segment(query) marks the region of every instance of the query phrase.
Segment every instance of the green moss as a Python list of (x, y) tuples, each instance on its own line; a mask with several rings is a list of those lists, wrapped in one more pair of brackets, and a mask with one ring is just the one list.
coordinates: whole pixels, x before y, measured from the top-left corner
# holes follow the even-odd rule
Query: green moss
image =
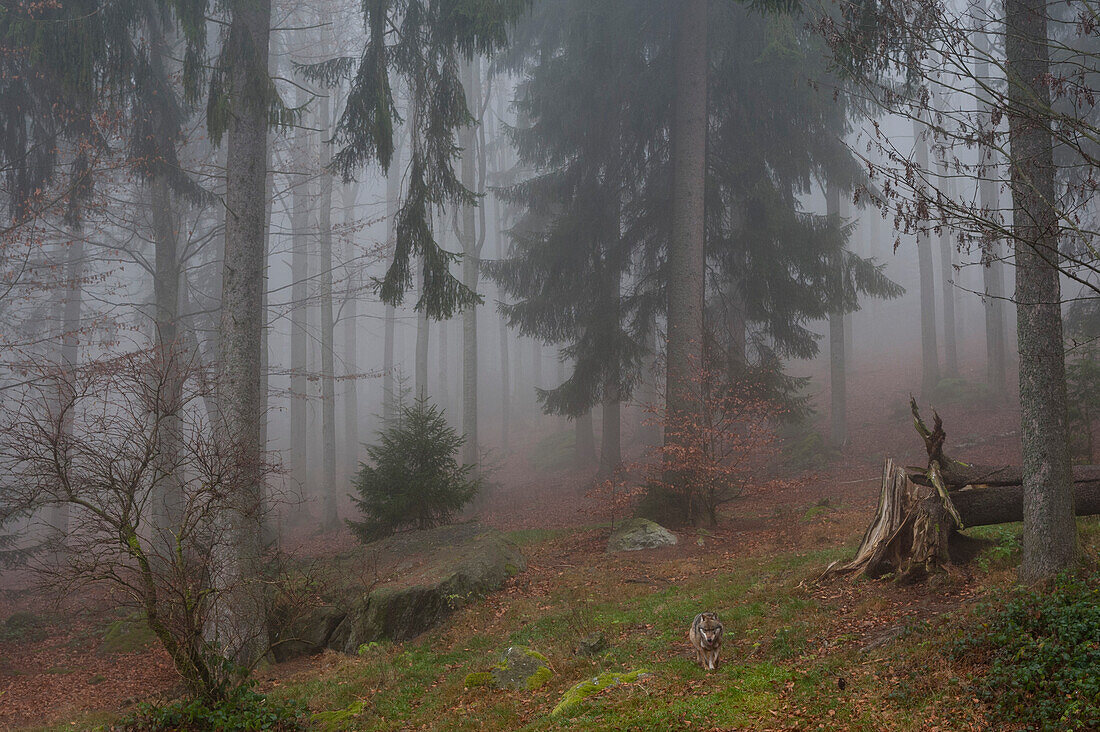
[(505, 568), (506, 572), (509, 577), (513, 577), (519, 573), (519, 568), (515, 565), (511, 563), (506, 563)]
[(104, 632), (98, 652), (102, 654), (132, 653), (144, 649), (155, 641), (155, 636), (140, 613), (135, 613), (109, 624)]
[(362, 715), (367, 709), (367, 702), (363, 700), (358, 700), (353, 702), (346, 707), (338, 710), (316, 712), (311, 716), (312, 721), (323, 729), (340, 730), (348, 729), (348, 723)]
[(550, 713), (552, 717), (572, 714), (588, 699), (602, 691), (614, 685), (632, 683), (649, 673), (645, 668), (626, 673), (604, 672), (593, 678), (580, 682), (565, 692), (561, 700)]
[(536, 651), (529, 649), (524, 650), (525, 655), (536, 659), (542, 663), (548, 665), (549, 663), (547, 657), (540, 653)]
[(526, 687), (529, 690), (536, 690), (546, 685), (553, 676), (553, 672), (546, 666), (541, 666), (536, 672), (527, 678)]
[(33, 642), (41, 641), (47, 637), (46, 621), (37, 615), (27, 612), (17, 612), (9, 616), (0, 627), (0, 641), (10, 641)]
[(494, 678), (491, 672), (472, 672), (467, 674), (464, 680), (464, 687), (471, 688), (485, 687), (492, 684)]

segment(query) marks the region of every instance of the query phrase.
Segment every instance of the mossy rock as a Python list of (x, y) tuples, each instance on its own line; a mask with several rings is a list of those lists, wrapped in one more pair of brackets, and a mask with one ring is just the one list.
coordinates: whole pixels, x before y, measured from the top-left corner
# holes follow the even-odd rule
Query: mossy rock
[(633, 551), (675, 545), (678, 540), (675, 534), (651, 520), (639, 517), (627, 521), (614, 531), (608, 542), (608, 551), (612, 553), (627, 551)]
[(332, 632), (327, 642), (329, 648), (353, 654), (362, 644), (381, 640), (402, 641), (411, 639), (441, 622), (456, 610), (500, 588), (509, 578), (526, 569), (526, 561), (517, 546), (498, 531), (473, 524), (464, 524), (401, 536), (401, 541), (417, 541), (418, 545), (431, 547), (430, 559), (416, 570), (415, 579), (401, 578), (378, 587), (349, 603), (346, 616)]
[(601, 632), (594, 632), (580, 638), (575, 648), (575, 654), (583, 656), (596, 656), (606, 650), (609, 646), (606, 636)]
[(604, 672), (595, 677), (580, 682), (565, 692), (561, 700), (551, 712), (551, 717), (570, 716), (576, 713), (585, 701), (608, 688), (614, 686), (634, 683), (650, 675), (648, 670), (643, 669), (624, 673), (612, 672)]
[(15, 612), (6, 619), (0, 626), (0, 641), (38, 642), (45, 639), (48, 635), (46, 621), (39, 616), (29, 612)]
[(548, 660), (543, 654), (523, 646), (512, 646), (505, 650), (500, 661), (491, 671), (495, 686), (500, 689), (527, 690), (535, 690), (547, 684), (553, 676)]
[(276, 661), (280, 662), (297, 657), (319, 653), (328, 647), (336, 631), (347, 615), (347, 611), (331, 606), (323, 606), (307, 609), (300, 617), (288, 618), (286, 611), (273, 613), (272, 624), (272, 653)]
[(126, 617), (114, 621), (107, 626), (97, 651), (100, 655), (109, 654), (134, 653), (143, 650), (156, 641), (156, 636), (149, 627), (144, 617), (139, 613), (134, 613)]
[(470, 672), (464, 679), (463, 684), (465, 688), (477, 688), (491, 686), (494, 682), (494, 675), (490, 672)]

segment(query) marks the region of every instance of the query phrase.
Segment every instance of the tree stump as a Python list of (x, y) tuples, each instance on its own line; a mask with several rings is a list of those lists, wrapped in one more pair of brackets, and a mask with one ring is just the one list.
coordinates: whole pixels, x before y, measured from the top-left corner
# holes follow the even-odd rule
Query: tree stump
[[(873, 578), (896, 572), (902, 580), (917, 581), (971, 555), (977, 541), (958, 532), (964, 528), (1022, 520), (1022, 472), (1019, 466), (973, 465), (949, 458), (943, 451), (946, 436), (940, 416), (934, 412), (933, 429), (929, 430), (921, 418), (916, 402), (910, 399), (915, 428), (925, 444), (929, 460), (927, 468), (902, 468), (888, 458), (884, 464), (878, 509), (854, 558), (845, 564), (835, 562), (826, 569), (825, 575), (857, 573)], [(1076, 466), (1074, 470), (1075, 512), (1078, 516), (1100, 514), (1100, 466)]]

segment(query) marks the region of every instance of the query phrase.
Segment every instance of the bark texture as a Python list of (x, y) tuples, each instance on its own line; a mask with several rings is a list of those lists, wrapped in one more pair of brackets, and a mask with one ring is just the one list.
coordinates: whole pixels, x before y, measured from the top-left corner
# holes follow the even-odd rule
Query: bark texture
[(1020, 578), (1027, 582), (1049, 581), (1077, 560), (1077, 538), (1068, 446), (1066, 381), (1058, 265), (1059, 224), (1054, 205), (1056, 193), (1051, 124), (1047, 6), (1045, 0), (1006, 0), (1006, 70), (1009, 92), (1008, 115), (1011, 156), (1010, 186), (1013, 196), (1013, 232), (1015, 239), (1016, 298), (1018, 311), (1019, 375), (1023, 464), (1023, 536)]
[[(672, 229), (668, 259), (668, 284), (666, 420), (680, 424), (695, 421), (697, 376), (702, 364), (705, 263), (704, 213), (707, 116), (707, 0), (682, 0), (675, 8), (674, 75), (675, 93), (671, 147), (673, 168), (672, 199)], [(691, 514), (692, 501), (684, 501), (662, 488), (652, 487), (640, 507), (640, 514), (662, 523), (679, 524), (696, 519)], [(666, 441), (672, 439), (670, 429), (665, 436)]]
[(263, 326), (262, 289), (265, 252), (267, 137), (269, 103), (267, 70), (271, 11), (269, 0), (234, 3), (229, 39), (237, 44), (230, 76), (230, 106), (227, 153), (226, 218), (221, 313), (221, 356), (219, 366), (219, 409), (226, 442), (234, 457), (233, 472), (229, 483), (231, 507), (228, 512), (224, 562), (217, 567), (214, 580), (222, 604), (216, 628), (219, 644), (241, 664), (250, 664), (261, 653), (267, 633), (262, 592), (261, 541), (262, 480), (264, 457), (260, 443), (261, 403), (261, 333)]
[[(929, 396), (940, 382), (939, 354), (938, 356), (935, 279), (932, 253), (929, 234), (925, 229), (917, 232), (917, 248), (920, 286), (922, 363), (922, 393)], [(914, 119), (913, 126), (915, 145), (915, 160), (919, 175), (926, 175), (929, 170), (927, 127), (923, 122)], [(920, 222), (923, 226), (929, 222)]]
[[(478, 320), (477, 305), (472, 305), (462, 313), (463, 341), (463, 430), (466, 440), (463, 449), (463, 460), (466, 465), (479, 465), (478, 414), (478, 351), (477, 342)], [(476, 225), (476, 209), (472, 206), (466, 206), (462, 212), (462, 237), (463, 251), (462, 268), (463, 284), (471, 291), (477, 292), (480, 266)], [(463, 134), (463, 154), (461, 168), (462, 185), (469, 190), (476, 190), (476, 130), (471, 125)], [(480, 62), (476, 58), (464, 67), (464, 85), (468, 100), (472, 100), (474, 108), (481, 106)]]
[[(982, 259), (983, 265), (984, 306), (987, 362), (987, 381), (997, 395), (1006, 393), (1007, 383), (1006, 308), (1003, 265), (1003, 247), (998, 239), (992, 238), (983, 243)], [(981, 208), (987, 216), (1001, 218), (998, 187), (1000, 178), (997, 172), (995, 150), (988, 143), (979, 146), (980, 165), (979, 198)], [(984, 0), (978, 0), (976, 16), (978, 25), (973, 32), (975, 51), (975, 76), (980, 83), (992, 83), (989, 73), (989, 40), (982, 25), (987, 15)], [(981, 110), (981, 120), (988, 130), (995, 129), (994, 112), (988, 96), (982, 88), (976, 88), (975, 95)]]
[(327, 170), (331, 159), (332, 115), (329, 95), (322, 95), (319, 107), (319, 126), (322, 132), (319, 144), (320, 191), (318, 215), (319, 241), (319, 281), (322, 390), (322, 449), (323, 507), (322, 526), (326, 531), (339, 527), (335, 473), (336, 469), (336, 425), (334, 336), (335, 332), (333, 301), (333, 257), (332, 232), (333, 177)]
[[(847, 444), (847, 377), (846, 319), (841, 311), (829, 313), (828, 323), (830, 376), (830, 439), (834, 447), (841, 448)], [(826, 200), (827, 214), (830, 219), (839, 217), (840, 201), (839, 187), (829, 180), (826, 184)], [(833, 267), (836, 277), (843, 277), (839, 263)]]

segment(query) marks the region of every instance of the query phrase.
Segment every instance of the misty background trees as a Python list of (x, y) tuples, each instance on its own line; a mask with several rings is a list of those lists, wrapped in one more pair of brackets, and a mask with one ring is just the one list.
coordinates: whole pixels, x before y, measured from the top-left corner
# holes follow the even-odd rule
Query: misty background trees
[[(932, 399), (978, 353), (988, 391), (1007, 401), (1018, 360), (1025, 526), (1023, 579), (1047, 580), (1076, 560), (1063, 310), (1096, 297), (1094, 26), (1036, 0), (1012, 0), (999, 7), (862, 3), (840, 9), (682, 0), (500, 0), (355, 3), (271, 0), (81, 2), (3, 7), (0, 68), (0, 160), (8, 216), (0, 234), (0, 398), (13, 415), (35, 403), (46, 413), (69, 400), (65, 384), (110, 368), (121, 355), (149, 352), (159, 365), (157, 429), (144, 432), (152, 473), (138, 471), (119, 501), (129, 508), (111, 527), (126, 567), (157, 571), (126, 536), (178, 542), (198, 500), (205, 529), (225, 532), (202, 572), (217, 601), (200, 614), (221, 641), (213, 651), (202, 632), (187, 641), (249, 666), (264, 654), (269, 559), (289, 531), (338, 531), (349, 517), (348, 487), (375, 433), (391, 434), (410, 400), (429, 412), (473, 485), (534, 432), (570, 433), (579, 469), (618, 480), (645, 445), (656, 447), (662, 474), (640, 485), (638, 512), (670, 526), (715, 522), (717, 487), (697, 485), (681, 457), (710, 435), (704, 404), (725, 403), (751, 384), (768, 422), (807, 420), (815, 401), (832, 447), (843, 452), (849, 437), (847, 395), (852, 364), (896, 357), (907, 389)], [(53, 567), (65, 567), (86, 506), (58, 473), (41, 472), (30, 494), (4, 488), (1, 550), (27, 552), (47, 543)], [(218, 496), (187, 497), (205, 446), (219, 445)], [(81, 420), (59, 419), (54, 442), (61, 466), (82, 446)]]

